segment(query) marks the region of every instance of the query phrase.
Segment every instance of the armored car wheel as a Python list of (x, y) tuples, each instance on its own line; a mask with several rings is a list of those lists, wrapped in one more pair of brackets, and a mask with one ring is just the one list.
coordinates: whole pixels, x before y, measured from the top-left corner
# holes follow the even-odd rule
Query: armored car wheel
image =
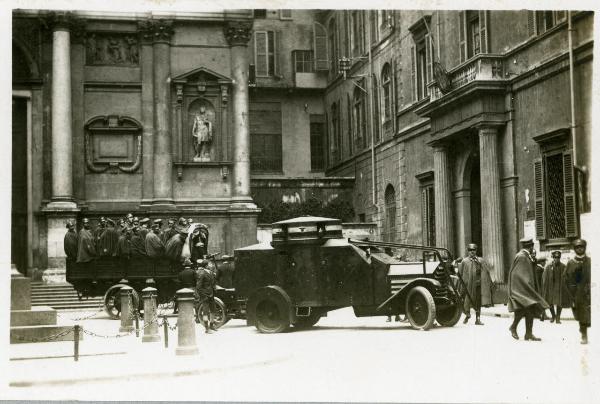
[[(105, 311), (111, 319), (119, 319), (121, 310), (121, 301), (120, 292), (121, 288), (126, 285), (121, 284), (117, 284), (110, 287), (105, 294), (103, 299)], [(132, 308), (135, 309), (139, 307), (139, 296), (135, 290), (132, 290)]]
[(419, 330), (427, 330), (432, 327), (433, 324), (436, 317), (436, 307), (431, 293), (424, 287), (420, 286), (416, 286), (409, 291), (406, 300), (406, 313), (410, 323), (413, 328)]
[(460, 318), (462, 313), (461, 307), (458, 303), (453, 305), (442, 308), (436, 308), (436, 320), (441, 326), (450, 327), (454, 326), (458, 322)]
[(280, 333), (286, 331), (290, 325), (291, 300), (285, 291), (279, 287), (275, 286), (269, 286), (257, 290), (248, 301), (248, 314), (259, 332), (264, 333)]

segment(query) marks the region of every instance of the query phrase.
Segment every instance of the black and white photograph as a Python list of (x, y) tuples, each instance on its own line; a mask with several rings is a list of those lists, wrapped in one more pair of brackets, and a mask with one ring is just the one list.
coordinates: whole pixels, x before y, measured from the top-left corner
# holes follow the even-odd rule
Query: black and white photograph
[(591, 324), (592, 312), (600, 311), (591, 258), (600, 238), (592, 202), (600, 185), (591, 173), (600, 147), (593, 134), (600, 85), (593, 53), (598, 6), (588, 1), (363, 1), (341, 2), (142, 0), (124, 1), (11, 0), (0, 6), (5, 75), (0, 92), (12, 98), (0, 108), (5, 136), (0, 139), (3, 238), (0, 249), (3, 337), (0, 343), (0, 401), (86, 401), (542, 403), (595, 403), (600, 386), (597, 345), (600, 337)]

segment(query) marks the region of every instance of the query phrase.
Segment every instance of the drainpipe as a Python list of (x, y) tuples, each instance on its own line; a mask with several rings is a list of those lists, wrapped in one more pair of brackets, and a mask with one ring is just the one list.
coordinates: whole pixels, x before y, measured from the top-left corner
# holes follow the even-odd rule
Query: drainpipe
[(568, 35), (569, 57), (569, 73), (570, 95), (570, 104), (571, 122), (570, 127), (572, 139), (573, 161), (574, 167), (578, 169), (577, 160), (576, 126), (575, 117), (575, 101), (574, 78), (574, 67), (573, 44), (573, 37), (572, 15), (570, 10), (567, 11), (568, 27)]
[[(371, 154), (372, 200), (373, 205), (377, 205), (376, 191), (375, 158), (375, 149), (373, 113), (373, 96), (374, 92), (373, 85), (373, 77), (372, 54), (371, 50), (372, 44), (372, 40), (371, 35), (372, 27), (369, 26), (368, 31), (368, 66), (369, 64), (368, 90), (367, 94), (369, 109), (369, 122), (371, 145)], [(373, 23), (371, 17), (368, 22)]]

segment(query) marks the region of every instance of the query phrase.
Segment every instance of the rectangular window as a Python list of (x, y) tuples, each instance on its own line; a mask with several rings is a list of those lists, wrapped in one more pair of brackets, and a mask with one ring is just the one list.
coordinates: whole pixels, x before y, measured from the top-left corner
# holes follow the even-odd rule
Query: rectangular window
[(579, 226), (576, 199), (575, 171), (572, 162), (572, 151), (563, 149), (550, 150), (543, 152), (542, 158), (534, 161), (535, 191), (535, 213), (537, 238), (543, 240), (564, 240), (568, 238), (574, 238), (579, 236)]
[(530, 36), (537, 35), (541, 34), (551, 29), (558, 24), (564, 22), (566, 19), (566, 10), (547, 10), (545, 11), (528, 11), (528, 30)]
[(253, 12), (253, 17), (257, 19), (263, 19), (267, 17), (267, 10), (265, 9), (254, 9)]
[(257, 102), (255, 103), (250, 103), (250, 117), (249, 121), (251, 142), (250, 152), (251, 172), (282, 172), (282, 142), (281, 107), (280, 103)]
[(255, 31), (255, 54), (256, 76), (259, 77), (275, 76), (276, 61), (275, 46), (275, 31)]
[(290, 9), (281, 9), (280, 12), (280, 19), (283, 20), (291, 20), (292, 18), (292, 10)]
[(313, 53), (311, 50), (297, 50), (292, 52), (295, 71), (297, 73), (309, 73), (314, 72), (314, 68)]
[(459, 33), (460, 61), (461, 63), (472, 57), (481, 53), (489, 53), (488, 38), (489, 36), (487, 30), (488, 12), (485, 10), (466, 10), (458, 12), (459, 18), (459, 23), (458, 25)]
[(311, 161), (311, 170), (320, 171), (325, 168), (325, 143), (324, 122), (323, 115), (310, 115), (310, 139)]
[(434, 246), (436, 242), (435, 237), (435, 208), (434, 187), (432, 183), (421, 188), (422, 231), (423, 243), (427, 246)]
[(428, 95), (428, 91), (427, 84), (431, 81), (433, 74), (432, 70), (433, 50), (433, 45), (429, 35), (427, 34), (419, 38), (413, 38), (415, 42), (412, 51), (412, 70), (414, 99), (417, 101), (427, 97)]

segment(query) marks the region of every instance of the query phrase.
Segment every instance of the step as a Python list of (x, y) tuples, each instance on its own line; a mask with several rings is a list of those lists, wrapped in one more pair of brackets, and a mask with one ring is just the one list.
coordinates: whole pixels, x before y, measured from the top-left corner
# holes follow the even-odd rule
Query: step
[(32, 307), (31, 310), (11, 310), (10, 319), (10, 327), (21, 326), (48, 325), (56, 325), (57, 319), (56, 310), (47, 306), (38, 306), (36, 307)]
[[(34, 343), (60, 341), (73, 341), (74, 339), (73, 326), (41, 325), (43, 326), (19, 326), (10, 328), (10, 344), (25, 343)], [(79, 332), (79, 340), (83, 340), (83, 333)]]

